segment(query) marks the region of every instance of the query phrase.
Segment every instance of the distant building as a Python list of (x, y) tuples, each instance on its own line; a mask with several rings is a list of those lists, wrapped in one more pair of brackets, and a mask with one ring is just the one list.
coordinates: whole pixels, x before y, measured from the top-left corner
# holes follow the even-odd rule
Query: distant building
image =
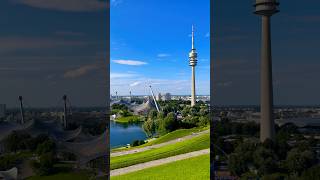
[(1, 119), (6, 117), (6, 105), (4, 104), (0, 104), (0, 117)]
[(170, 93), (166, 93), (163, 98), (164, 102), (165, 101), (171, 100), (171, 94)]
[(162, 96), (161, 93), (159, 93), (156, 98), (158, 101), (161, 100), (162, 100)]

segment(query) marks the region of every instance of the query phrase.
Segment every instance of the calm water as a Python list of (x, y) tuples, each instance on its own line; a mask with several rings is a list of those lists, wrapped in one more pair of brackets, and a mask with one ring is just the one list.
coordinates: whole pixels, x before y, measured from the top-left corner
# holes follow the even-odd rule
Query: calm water
[(116, 123), (113, 121), (111, 121), (110, 124), (110, 142), (111, 148), (113, 148), (125, 145), (130, 144), (135, 140), (143, 140), (147, 138), (141, 126), (143, 125), (139, 124), (124, 124)]

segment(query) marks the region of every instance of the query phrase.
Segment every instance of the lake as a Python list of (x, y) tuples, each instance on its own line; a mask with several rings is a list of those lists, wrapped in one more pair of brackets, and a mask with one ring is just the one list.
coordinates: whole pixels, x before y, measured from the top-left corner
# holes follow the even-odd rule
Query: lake
[(113, 148), (128, 145), (126, 144), (130, 144), (135, 140), (145, 140), (147, 137), (145, 133), (142, 128), (142, 124), (127, 124), (117, 123), (113, 121), (110, 121), (110, 144), (111, 148)]

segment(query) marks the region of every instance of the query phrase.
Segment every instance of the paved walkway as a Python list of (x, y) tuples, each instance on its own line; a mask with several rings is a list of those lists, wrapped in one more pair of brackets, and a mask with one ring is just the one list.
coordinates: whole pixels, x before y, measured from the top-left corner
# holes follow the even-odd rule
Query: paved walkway
[(137, 153), (142, 152), (153, 149), (168, 145), (177, 143), (178, 142), (193, 138), (194, 137), (204, 134), (209, 133), (209, 130), (204, 130), (206, 131), (197, 132), (190, 135), (189, 135), (176, 139), (163, 143), (154, 145), (148, 146), (142, 148), (138, 148), (130, 150), (125, 151), (115, 152), (111, 153), (111, 157), (121, 156), (124, 155)]
[(198, 156), (211, 153), (210, 152), (210, 149), (203, 149), (205, 150), (196, 151), (184, 154), (182, 154), (161, 159), (147, 162), (130, 166), (128, 167), (112, 170), (110, 171), (110, 175), (113, 176), (117, 176), (133, 172), (156, 166), (157, 166), (173, 162)]

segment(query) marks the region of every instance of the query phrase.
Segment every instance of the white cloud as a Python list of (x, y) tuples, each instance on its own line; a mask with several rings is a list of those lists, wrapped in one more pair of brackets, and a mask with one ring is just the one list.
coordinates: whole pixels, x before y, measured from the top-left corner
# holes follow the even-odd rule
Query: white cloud
[(161, 53), (157, 55), (157, 57), (162, 58), (172, 56), (170, 54), (162, 53)]
[(134, 87), (140, 85), (142, 83), (139, 81), (135, 82), (134, 82), (130, 84), (130, 87)]
[(115, 63), (125, 65), (138, 66), (142, 65), (146, 65), (147, 63), (143, 61), (131, 60), (111, 60)]
[(21, 4), (36, 8), (48, 9), (62, 11), (81, 12), (85, 12), (96, 11), (106, 9), (107, 5), (107, 3), (102, 1), (96, 0), (10, 0), (13, 2), (19, 4)]
[(88, 74), (88, 73), (98, 69), (99, 68), (97, 64), (90, 64), (92, 65), (88, 65), (82, 66), (78, 68), (70, 70), (65, 72), (63, 76), (65, 78), (77, 78), (85, 75)]

